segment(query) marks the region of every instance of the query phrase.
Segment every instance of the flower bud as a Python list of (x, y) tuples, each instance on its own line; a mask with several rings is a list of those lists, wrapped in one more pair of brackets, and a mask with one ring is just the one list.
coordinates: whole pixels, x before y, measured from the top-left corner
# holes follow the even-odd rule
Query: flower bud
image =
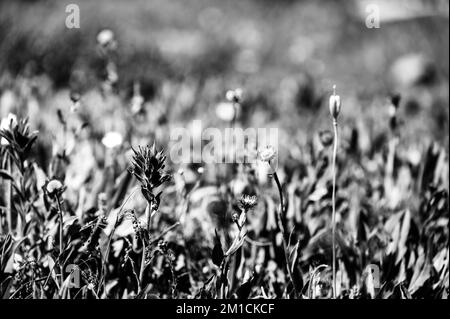
[(335, 120), (336, 120), (340, 112), (341, 106), (340, 96), (336, 94), (336, 85), (334, 85), (333, 88), (333, 93), (330, 97), (329, 102), (330, 113)]

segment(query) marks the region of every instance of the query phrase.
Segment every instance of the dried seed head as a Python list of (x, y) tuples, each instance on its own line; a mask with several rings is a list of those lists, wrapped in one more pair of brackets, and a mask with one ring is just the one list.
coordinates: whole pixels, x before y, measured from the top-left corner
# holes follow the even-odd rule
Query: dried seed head
[(333, 85), (333, 94), (330, 96), (329, 103), (330, 114), (332, 115), (333, 119), (337, 120), (337, 118), (340, 112), (341, 108), (341, 103), (340, 96), (336, 94), (336, 85)]

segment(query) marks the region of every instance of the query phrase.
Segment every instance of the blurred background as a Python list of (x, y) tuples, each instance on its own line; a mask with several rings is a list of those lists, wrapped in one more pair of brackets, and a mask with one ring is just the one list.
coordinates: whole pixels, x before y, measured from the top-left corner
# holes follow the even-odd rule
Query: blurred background
[[(39, 81), (56, 90), (72, 89), (82, 93), (91, 89), (101, 76), (102, 68), (96, 47), (96, 34), (105, 27), (114, 31), (118, 45), (115, 59), (117, 66), (118, 86), (126, 99), (131, 94), (133, 83), (139, 81), (145, 98), (151, 100), (160, 92), (163, 81), (173, 81), (197, 88), (194, 92), (207, 91), (212, 100), (203, 99), (205, 106), (196, 105), (190, 114), (200, 113), (221, 98), (226, 89), (240, 86), (245, 89), (247, 99), (261, 113), (256, 125), (274, 120), (277, 126), (296, 130), (309, 127), (311, 113), (315, 119), (323, 110), (323, 97), (329, 95), (332, 84), (336, 83), (345, 105), (344, 118), (374, 116), (382, 120), (386, 98), (393, 93), (402, 93), (402, 110), (410, 125), (412, 138), (429, 136), (448, 145), (448, 118), (449, 32), (449, 1), (303, 1), (283, 0), (279, 1), (177, 0), (136, 0), (128, 1), (106, 0), (95, 1), (80, 0), (76, 2), (80, 9), (80, 29), (68, 29), (65, 25), (67, 5), (74, 1), (29, 1), (2, 1), (0, 5), (0, 68), (2, 80), (0, 90), (4, 92), (14, 76), (42, 76)], [(378, 5), (380, 16), (380, 28), (366, 28), (369, 5)], [(1, 111), (2, 118), (7, 112), (4, 106)], [(322, 125), (316, 121), (312, 125)]]

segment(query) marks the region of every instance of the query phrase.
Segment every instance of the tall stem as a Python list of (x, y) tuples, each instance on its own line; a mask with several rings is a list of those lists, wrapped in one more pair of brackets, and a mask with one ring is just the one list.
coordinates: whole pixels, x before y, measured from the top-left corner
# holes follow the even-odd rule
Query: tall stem
[(142, 239), (142, 255), (140, 269), (139, 278), (140, 290), (144, 289), (143, 284), (144, 275), (144, 271), (146, 266), (145, 264), (146, 250), (146, 246), (145, 241), (146, 240)]
[[(12, 218), (12, 181), (8, 179), (6, 181), (6, 220), (8, 229), (8, 233), (12, 233), (13, 231)], [(12, 176), (12, 166), (10, 157), (8, 156), (6, 161), (7, 171), (10, 176)]]
[(61, 276), (61, 288), (62, 288), (64, 281), (64, 268), (62, 254), (63, 256), (63, 248), (64, 250), (63, 243), (63, 215), (59, 195), (57, 195), (57, 202), (59, 218), (59, 247), (60, 251), (59, 256), (59, 261)]
[(333, 118), (334, 136), (334, 142), (332, 164), (333, 185), (332, 188), (332, 272), (333, 290), (332, 288), (333, 294), (333, 298), (336, 299), (337, 292), (336, 289), (336, 197), (336, 158), (337, 154), (338, 134), (338, 127), (337, 120)]
[(294, 294), (296, 298), (297, 296), (297, 289), (290, 266), (289, 258), (288, 253), (288, 246), (286, 242), (285, 235), (285, 230), (283, 224), (284, 202), (284, 198), (283, 196), (281, 184), (278, 177), (276, 172), (274, 172), (273, 175), (278, 189), (280, 200), (280, 208), (277, 212), (278, 218), (278, 226), (280, 230), (282, 237), (282, 242), (285, 259), (286, 265), (287, 270), (289, 277), (294, 289)]

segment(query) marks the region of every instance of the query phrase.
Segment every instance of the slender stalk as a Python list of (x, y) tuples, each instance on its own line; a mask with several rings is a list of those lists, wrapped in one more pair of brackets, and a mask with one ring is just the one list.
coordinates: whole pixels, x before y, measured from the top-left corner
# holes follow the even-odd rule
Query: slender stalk
[(59, 218), (59, 247), (60, 251), (59, 256), (59, 260), (61, 276), (61, 287), (63, 286), (64, 280), (64, 269), (62, 256), (64, 247), (63, 246), (63, 215), (59, 195), (57, 195), (57, 202)]
[(105, 291), (105, 295), (106, 293), (106, 273), (106, 266), (108, 259), (113, 235), (119, 223), (119, 217), (126, 203), (128, 202), (138, 189), (138, 187), (135, 187), (130, 193), (126, 199), (125, 199), (121, 205), (117, 214), (115, 223), (113, 229), (112, 229), (110, 234), (109, 234), (105, 253), (103, 257), (103, 261), (101, 270), (102, 272), (101, 280), (98, 286), (97, 295), (98, 293), (99, 295), (102, 284), (103, 284)]
[(145, 261), (146, 247), (144, 239), (142, 239), (142, 255), (140, 268), (139, 279), (140, 290), (142, 291), (143, 287), (143, 281), (145, 266)]
[[(13, 233), (12, 224), (12, 181), (8, 179), (6, 181), (6, 220), (8, 228), (8, 233)], [(12, 171), (12, 169), (11, 160), (9, 156), (7, 156), (6, 164), (8, 173), (11, 177)]]
[(334, 136), (334, 142), (332, 164), (333, 185), (332, 188), (332, 274), (333, 288), (332, 290), (333, 294), (333, 298), (336, 299), (336, 293), (337, 295), (336, 286), (336, 158), (337, 154), (338, 134), (338, 127), (337, 120), (333, 118)]
[(283, 224), (284, 203), (284, 198), (283, 196), (281, 184), (278, 177), (276, 172), (274, 172), (273, 175), (278, 189), (280, 200), (280, 208), (277, 212), (278, 218), (278, 226), (280, 230), (282, 237), (282, 242), (285, 259), (286, 265), (287, 270), (289, 277), (294, 289), (294, 294), (296, 298), (297, 296), (297, 289), (290, 266), (289, 258), (288, 253), (288, 246), (286, 242), (285, 235), (285, 230)]

